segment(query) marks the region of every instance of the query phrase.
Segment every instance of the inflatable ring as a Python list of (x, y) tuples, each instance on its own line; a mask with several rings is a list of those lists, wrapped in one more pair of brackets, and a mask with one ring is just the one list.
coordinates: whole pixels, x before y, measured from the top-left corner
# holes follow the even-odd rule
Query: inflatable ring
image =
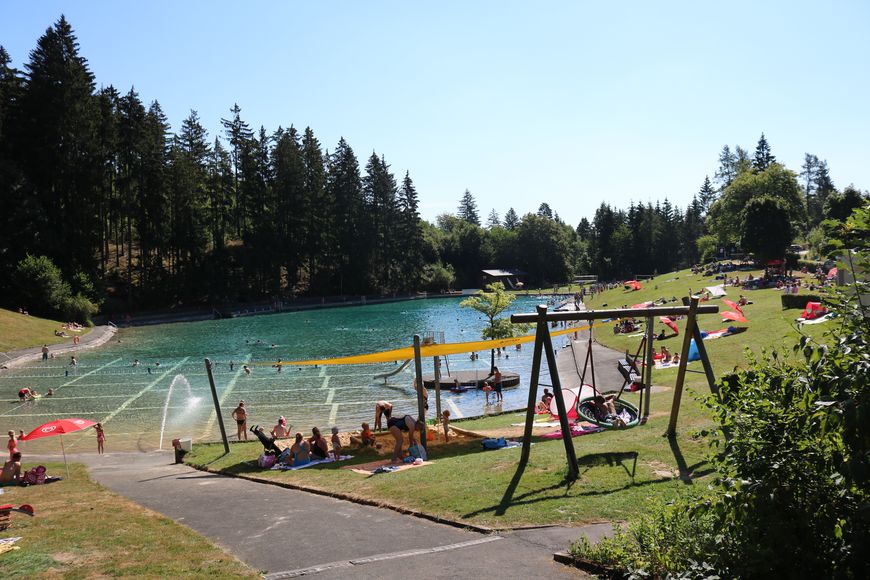
[[(609, 429), (620, 428), (609, 421), (600, 420), (596, 417), (594, 407), (592, 403), (594, 396), (589, 396), (580, 399), (577, 403), (577, 412), (580, 419), (600, 427)], [(624, 428), (629, 428), (637, 426), (640, 422), (640, 412), (635, 406), (628, 402), (621, 399), (615, 399), (613, 402), (619, 414), (627, 413), (631, 419), (625, 423)]]

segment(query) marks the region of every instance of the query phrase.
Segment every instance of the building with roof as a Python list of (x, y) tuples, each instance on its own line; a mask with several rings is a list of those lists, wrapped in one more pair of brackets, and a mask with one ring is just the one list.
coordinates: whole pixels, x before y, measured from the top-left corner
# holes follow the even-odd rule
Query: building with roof
[(506, 289), (515, 289), (522, 288), (525, 282), (523, 278), (529, 275), (525, 272), (517, 269), (486, 269), (481, 271), (481, 283), (482, 287), (495, 282), (501, 282)]

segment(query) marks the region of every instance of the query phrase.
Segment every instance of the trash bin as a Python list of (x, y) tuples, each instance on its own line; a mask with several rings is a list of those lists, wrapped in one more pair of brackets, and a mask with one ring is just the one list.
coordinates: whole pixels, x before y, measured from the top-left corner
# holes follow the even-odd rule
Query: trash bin
[(172, 440), (172, 444), (174, 449), (175, 457), (175, 463), (178, 464), (183, 463), (183, 458), (187, 451), (187, 450), (183, 448), (182, 441), (176, 438)]

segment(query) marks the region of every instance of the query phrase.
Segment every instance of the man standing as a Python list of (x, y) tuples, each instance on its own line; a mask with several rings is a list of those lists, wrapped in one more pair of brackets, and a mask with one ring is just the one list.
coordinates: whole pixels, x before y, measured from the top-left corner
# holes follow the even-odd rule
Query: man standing
[(49, 350), (46, 344), (44, 344), (41, 351), (42, 353), (42, 361), (44, 362), (48, 360), (49, 356)]
[(232, 417), (237, 423), (237, 437), (240, 442), (243, 438), (247, 441), (246, 423), (247, 419), (247, 411), (244, 400), (241, 400), (232, 413)]

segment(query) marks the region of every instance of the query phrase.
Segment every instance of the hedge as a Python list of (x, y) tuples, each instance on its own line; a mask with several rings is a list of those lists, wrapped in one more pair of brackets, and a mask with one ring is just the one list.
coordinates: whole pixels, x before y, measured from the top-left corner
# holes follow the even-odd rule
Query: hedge
[(782, 309), (804, 309), (808, 302), (821, 302), (821, 297), (817, 295), (799, 294), (800, 295), (784, 294), (781, 297)]

